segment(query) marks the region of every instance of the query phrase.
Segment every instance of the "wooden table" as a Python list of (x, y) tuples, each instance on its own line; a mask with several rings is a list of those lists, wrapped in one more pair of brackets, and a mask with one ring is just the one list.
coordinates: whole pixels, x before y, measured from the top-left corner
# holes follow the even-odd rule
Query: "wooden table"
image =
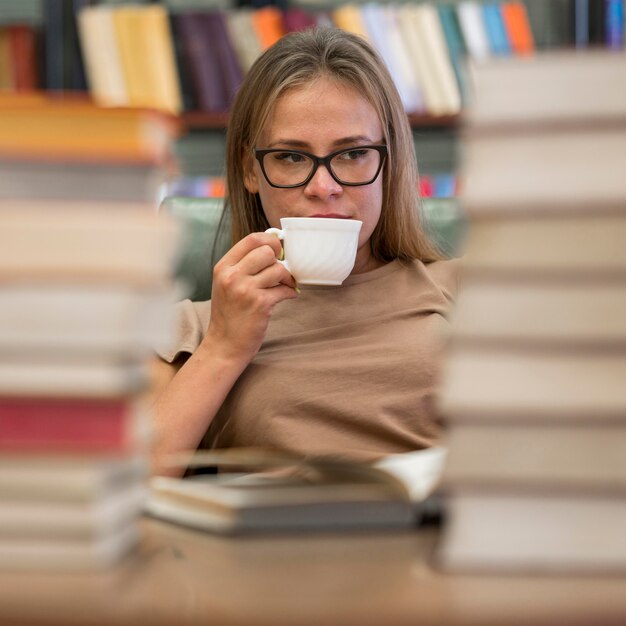
[(332, 534), (222, 538), (148, 519), (143, 521), (145, 535), (139, 554), (111, 572), (85, 575), (0, 574), (0, 625), (38, 624), (71, 626), (75, 624), (153, 626), (167, 625), (361, 626), (488, 625), (622, 626), (626, 625), (626, 578), (485, 576), (453, 575), (436, 571), (430, 564), (440, 534), (437, 528), (423, 528), (413, 532), (362, 534)]

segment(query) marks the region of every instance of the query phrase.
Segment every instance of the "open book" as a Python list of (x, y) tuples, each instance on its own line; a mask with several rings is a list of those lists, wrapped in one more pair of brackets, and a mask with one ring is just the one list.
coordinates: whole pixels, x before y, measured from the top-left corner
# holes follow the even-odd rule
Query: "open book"
[(190, 459), (173, 459), (173, 465), (186, 465), (190, 467), (219, 466), (219, 473), (180, 479), (157, 476), (151, 479), (146, 511), (155, 517), (217, 533), (235, 533), (251, 531), (400, 528), (416, 525), (420, 517), (424, 501), (436, 489), (447, 452), (443, 447), (426, 450), (388, 456), (372, 465), (349, 462), (326, 458), (307, 459), (286, 454), (246, 449), (219, 450), (198, 452)]

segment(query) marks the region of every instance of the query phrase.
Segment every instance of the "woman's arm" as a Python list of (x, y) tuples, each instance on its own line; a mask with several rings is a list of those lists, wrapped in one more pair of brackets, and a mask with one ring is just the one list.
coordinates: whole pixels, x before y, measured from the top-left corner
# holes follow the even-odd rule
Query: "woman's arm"
[(258, 351), (264, 338), (272, 311), (278, 302), (296, 296), (294, 279), (276, 259), (280, 255), (281, 245), (276, 236), (255, 232), (237, 243), (215, 266), (211, 306), (211, 317), (207, 331), (200, 345), (181, 367), (166, 364), (155, 369), (162, 391), (156, 391), (153, 408), (155, 439), (153, 451), (155, 471), (159, 473), (176, 473), (163, 468), (161, 460), (167, 454), (195, 450), (233, 385)]

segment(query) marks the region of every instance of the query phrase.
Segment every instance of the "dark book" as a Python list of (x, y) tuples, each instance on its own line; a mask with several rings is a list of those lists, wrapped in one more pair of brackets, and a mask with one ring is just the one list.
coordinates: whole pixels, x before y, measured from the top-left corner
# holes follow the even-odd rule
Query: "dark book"
[(172, 35), (176, 64), (178, 71), (181, 93), (182, 102), (184, 111), (192, 111), (198, 108), (194, 92), (190, 66), (185, 56), (183, 38), (179, 21), (174, 14), (170, 13), (169, 18)]
[(606, 0), (589, 0), (589, 44), (597, 46), (604, 46), (605, 38)]
[(590, 5), (589, 0), (574, 0), (569, 7), (571, 24), (570, 29), (572, 34), (574, 47), (581, 49), (586, 49), (589, 45), (590, 19)]
[(226, 109), (229, 108), (243, 79), (243, 71), (241, 67), (234, 47), (230, 37), (224, 13), (220, 11), (211, 11), (204, 15), (204, 26), (207, 40), (211, 42), (221, 79), (226, 103)]
[(62, 91), (64, 90), (83, 91), (87, 89), (84, 67), (78, 39), (76, 14), (79, 10), (91, 4), (91, 0), (49, 0), (44, 7), (43, 68), (43, 86), (48, 90)]
[(185, 12), (172, 16), (177, 24), (176, 28), (181, 38), (184, 61), (188, 67), (196, 103), (199, 109), (208, 112), (222, 112), (227, 110), (228, 104), (228, 97), (221, 77), (222, 72), (219, 66), (219, 62), (205, 28), (203, 12)]

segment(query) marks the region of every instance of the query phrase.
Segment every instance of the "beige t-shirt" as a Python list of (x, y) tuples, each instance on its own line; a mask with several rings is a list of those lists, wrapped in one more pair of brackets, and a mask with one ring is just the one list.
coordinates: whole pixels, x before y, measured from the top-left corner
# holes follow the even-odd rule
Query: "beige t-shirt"
[[(207, 431), (201, 447), (263, 446), (308, 455), (330, 454), (358, 460), (373, 460), (385, 454), (404, 452), (430, 446), (437, 441), (440, 429), (433, 403), (440, 367), (442, 344), (448, 329), (448, 318), (456, 289), (457, 261), (442, 261), (426, 264), (417, 261), (406, 264), (396, 261), (368, 273), (350, 276), (341, 287), (303, 286), (297, 299), (283, 301), (275, 307), (262, 348), (235, 384)], [(187, 300), (181, 303), (179, 338), (174, 348), (161, 356), (171, 363), (182, 353), (192, 353), (201, 341), (210, 319), (210, 302), (192, 302)]]

